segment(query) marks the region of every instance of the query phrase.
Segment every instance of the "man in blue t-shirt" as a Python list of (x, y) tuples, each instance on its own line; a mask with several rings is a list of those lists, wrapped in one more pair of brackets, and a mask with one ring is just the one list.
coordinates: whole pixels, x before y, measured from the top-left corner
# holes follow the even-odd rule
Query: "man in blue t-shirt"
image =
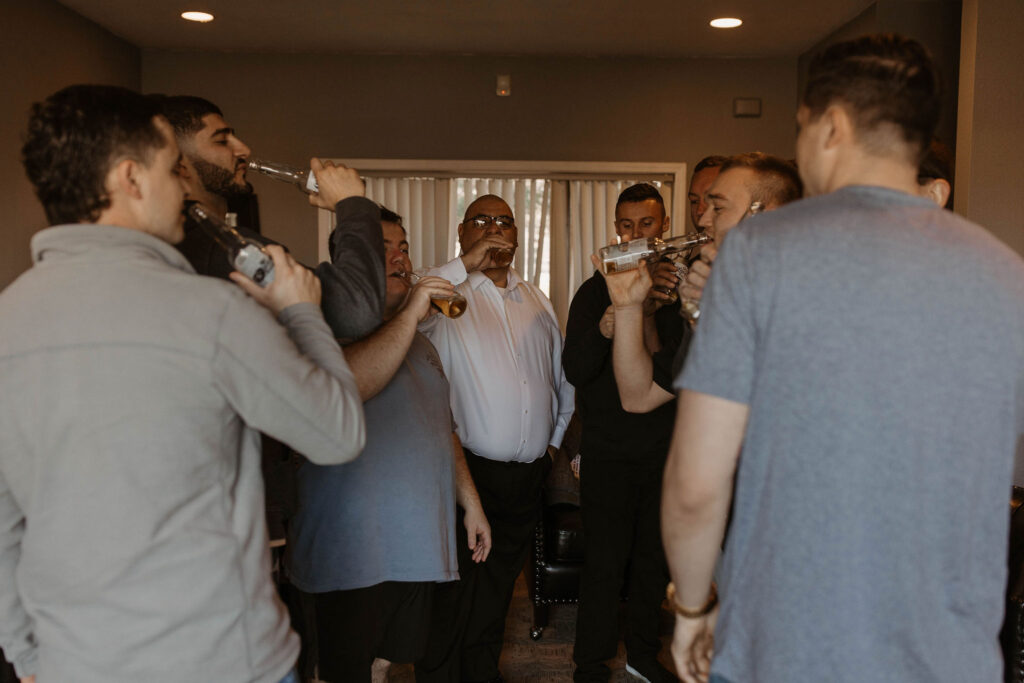
[[(950, 681), (1001, 681), (998, 639), (1006, 574), (1007, 503), (1015, 445), (1024, 429), (1024, 261), (981, 228), (918, 196), (917, 170), (940, 114), (938, 77), (924, 47), (912, 40), (890, 36), (870, 36), (829, 47), (813, 61), (798, 116), (797, 162), (809, 198), (745, 221), (733, 230), (718, 255), (703, 302), (703, 314), (681, 378), (676, 428), (665, 476), (662, 531), (674, 584), (668, 593), (677, 614), (673, 652), (683, 681)], [(734, 513), (720, 571), (721, 604), (717, 606), (712, 577), (731, 501)]]
[[(365, 403), (367, 442), (360, 459), (350, 467), (324, 467), (305, 461), (298, 472), (299, 506), (290, 532), (288, 560), (292, 584), (313, 596), (319, 680), (332, 683), (370, 681), (374, 659), (411, 663), (423, 656), (431, 626), (434, 586), (459, 579), (457, 551), (468, 561), (484, 562), (491, 548), (491, 533), (450, 415), (448, 382), (433, 344), (417, 330), (417, 323), (437, 311), (431, 302), (453, 295), (452, 285), (440, 277), (425, 277), (413, 285), (408, 243), (400, 216), (384, 208), (380, 209), (386, 276), (385, 323), (370, 335), (345, 347), (345, 353)], [(456, 502), (464, 511), (465, 536), (456, 533)], [(457, 550), (456, 537), (469, 546)]]

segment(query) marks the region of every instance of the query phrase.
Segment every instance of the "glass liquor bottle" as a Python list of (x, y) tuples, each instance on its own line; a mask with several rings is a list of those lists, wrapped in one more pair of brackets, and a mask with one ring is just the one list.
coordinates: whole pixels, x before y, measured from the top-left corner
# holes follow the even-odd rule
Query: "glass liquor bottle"
[(705, 233), (695, 232), (663, 240), (658, 237), (634, 240), (604, 247), (598, 252), (604, 273), (609, 274), (637, 268), (641, 260), (651, 262), (678, 253), (685, 252), (711, 241), (711, 237)]
[(248, 168), (268, 176), (274, 179), (295, 185), (304, 191), (311, 194), (320, 191), (313, 170), (296, 167), (281, 163), (251, 158), (248, 162)]
[(215, 240), (225, 251), (232, 266), (261, 287), (268, 287), (274, 279), (274, 262), (261, 244), (242, 235), (233, 227), (199, 203), (191, 203), (186, 210), (187, 215)]

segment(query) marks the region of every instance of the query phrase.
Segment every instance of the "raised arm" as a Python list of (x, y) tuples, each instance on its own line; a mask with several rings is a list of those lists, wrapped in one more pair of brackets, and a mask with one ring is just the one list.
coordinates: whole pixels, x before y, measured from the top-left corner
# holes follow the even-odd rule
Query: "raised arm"
[(648, 412), (670, 401), (674, 396), (654, 382), (654, 367), (651, 355), (644, 341), (644, 303), (651, 285), (650, 276), (642, 263), (640, 268), (607, 276), (608, 289), (615, 309), (615, 340), (613, 346), (613, 368), (621, 402), (626, 412), (643, 413)]
[(336, 226), (329, 238), (330, 263), (322, 263), (315, 269), (323, 290), (322, 305), (324, 316), (337, 338), (349, 340), (362, 338), (378, 327), (383, 317), (385, 292), (384, 251), (379, 209), (375, 203), (363, 197), (364, 189), (362, 181), (354, 170), (313, 159), (310, 164), (320, 186), (320, 195), (311, 195), (310, 202), (317, 206), (335, 210)]
[(344, 347), (345, 357), (356, 379), (362, 401), (369, 400), (387, 385), (405, 358), (416, 332), (418, 323), (435, 313), (431, 306), (430, 298), (434, 296), (441, 297), (451, 295), (454, 290), (451, 284), (442, 278), (428, 276), (423, 278), (412, 288), (404, 305), (391, 319), (372, 334)]
[(236, 272), (232, 277), (254, 300), (277, 315), (279, 326), (255, 303), (240, 296), (227, 303), (218, 335), (216, 352), (211, 362), (214, 379), (234, 408), (249, 425), (287, 444), (313, 462), (320, 464), (335, 464), (350, 461), (360, 453), (365, 442), (365, 428), (362, 404), (354, 378), (319, 308), (319, 282), (308, 270), (297, 264), (279, 247), (272, 246), (267, 248), (275, 260), (274, 282), (264, 290)]

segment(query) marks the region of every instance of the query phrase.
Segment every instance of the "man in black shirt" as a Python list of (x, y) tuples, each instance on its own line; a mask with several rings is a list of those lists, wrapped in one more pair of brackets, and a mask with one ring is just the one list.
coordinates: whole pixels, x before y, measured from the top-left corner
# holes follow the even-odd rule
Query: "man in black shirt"
[[(320, 264), (315, 271), (322, 284), (322, 307), (328, 324), (339, 339), (360, 339), (382, 323), (384, 292), (383, 246), (379, 206), (364, 197), (364, 185), (355, 170), (313, 160), (321, 192), (311, 198), (310, 203), (335, 212), (338, 225), (329, 238), (332, 261)], [(252, 187), (246, 180), (250, 150), (224, 118), (221, 109), (208, 100), (193, 96), (150, 95), (172, 126), (182, 156), (179, 174), (187, 186), (186, 200), (200, 202), (214, 214), (223, 218), (231, 205), (245, 202), (252, 194)], [(294, 469), (289, 448), (264, 434), (262, 438), (263, 472), (266, 485), (267, 524), (272, 539), (284, 539), (285, 527), (295, 508)], [(192, 220), (186, 216), (184, 240), (176, 245), (198, 274), (226, 279), (234, 269), (221, 246)], [(267, 245), (277, 243), (240, 224), (236, 229), (246, 237)]]
[[(608, 681), (609, 671), (604, 662), (616, 656), (618, 606), (628, 567), (627, 672), (647, 682), (677, 680), (656, 661), (661, 645), (658, 635), (659, 611), (668, 577), (660, 536), (659, 509), (662, 474), (672, 432), (675, 404), (674, 400), (646, 414), (627, 413), (620, 402), (612, 364), (614, 313), (603, 274), (597, 271), (577, 292), (570, 307), (563, 360), (566, 377), (576, 387), (577, 411), (583, 426), (580, 469), (581, 505), (586, 542), (574, 656), (576, 681)], [(644, 337), (647, 350), (653, 354), (656, 380), (670, 391), (672, 360), (681, 344), (689, 339), (689, 328), (679, 313), (679, 303), (663, 290), (673, 290), (679, 283), (673, 264), (665, 262), (653, 268), (654, 283), (645, 305)], [(670, 227), (663, 200), (656, 187), (642, 182), (621, 192), (616, 208), (616, 232), (623, 241), (662, 236)]]

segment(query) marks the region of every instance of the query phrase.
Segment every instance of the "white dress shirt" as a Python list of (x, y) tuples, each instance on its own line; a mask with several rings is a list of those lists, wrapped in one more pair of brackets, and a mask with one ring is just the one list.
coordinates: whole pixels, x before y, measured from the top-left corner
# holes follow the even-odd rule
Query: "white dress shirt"
[(430, 270), (426, 273), (448, 279), (468, 301), (467, 311), (454, 321), (440, 314), (429, 317), (419, 328), (436, 347), (451, 386), (451, 405), (462, 443), (477, 455), (498, 461), (530, 462), (545, 454), (548, 445), (560, 445), (574, 408), (574, 389), (565, 379), (561, 361), (562, 337), (551, 303), (539, 289), (526, 282), (510, 267), (507, 288), (498, 288), (483, 272), (467, 273), (460, 257)]

